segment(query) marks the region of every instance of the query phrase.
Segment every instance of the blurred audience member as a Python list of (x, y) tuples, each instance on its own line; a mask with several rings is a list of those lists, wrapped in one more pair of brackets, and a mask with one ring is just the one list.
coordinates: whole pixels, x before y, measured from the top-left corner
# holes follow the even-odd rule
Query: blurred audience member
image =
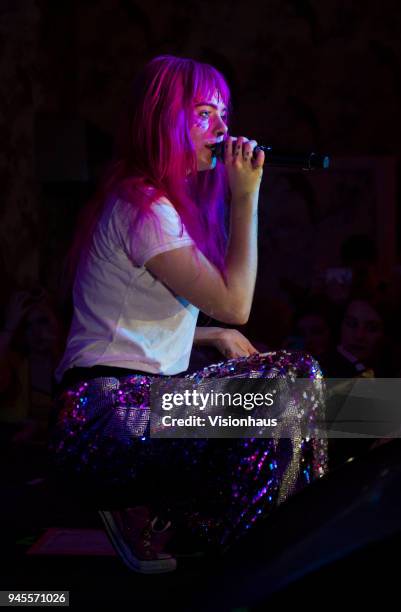
[[(391, 359), (392, 320), (379, 301), (357, 298), (350, 300), (346, 306), (342, 317), (338, 344), (326, 365), (326, 377), (331, 378), (338, 378), (351, 379), (357, 377), (390, 377), (394, 375)], [(355, 436), (354, 438), (344, 439), (333, 438), (329, 440), (329, 463), (332, 469), (337, 467), (353, 457), (361, 456), (372, 448), (375, 443), (375, 439)], [(326, 406), (326, 413), (329, 420), (338, 418), (338, 409), (343, 410), (344, 402), (351, 390), (350, 386), (341, 390), (341, 383), (336, 397), (327, 399)], [(368, 414), (370, 400), (366, 399), (366, 409)]]
[(345, 308), (341, 321), (339, 341), (326, 366), (326, 374), (330, 377), (378, 376), (392, 376), (391, 361), (390, 339), (392, 335), (391, 319), (381, 304), (372, 300), (355, 298), (350, 300)]
[(341, 246), (340, 264), (320, 272), (314, 283), (315, 289), (318, 294), (323, 292), (331, 303), (339, 307), (344, 306), (351, 298), (372, 299), (377, 301), (387, 299), (388, 284), (379, 272), (379, 261), (375, 243), (369, 236), (362, 234), (354, 234), (344, 240)]
[(326, 364), (333, 349), (335, 340), (335, 331), (336, 324), (334, 312), (329, 302), (324, 297), (307, 299), (299, 308), (294, 315), (293, 331), (293, 335), (289, 337), (286, 344), (286, 348), (305, 351), (317, 359), (324, 374), (326, 369)]
[(0, 334), (0, 418), (2, 438), (9, 438), (18, 432), (23, 430), (27, 432), (32, 429), (28, 416), (30, 409), (29, 365), (27, 355), (20, 348), (20, 340), (23, 321), (31, 305), (30, 297), (26, 292), (16, 291), (8, 295), (3, 296), (1, 329)]
[(52, 381), (54, 366), (60, 354), (60, 326), (51, 299), (41, 287), (37, 286), (29, 290), (16, 290), (7, 296), (3, 308), (3, 318), (0, 336), (0, 416), (3, 432), (12, 437), (13, 442), (45, 441), (48, 417), (51, 406)]

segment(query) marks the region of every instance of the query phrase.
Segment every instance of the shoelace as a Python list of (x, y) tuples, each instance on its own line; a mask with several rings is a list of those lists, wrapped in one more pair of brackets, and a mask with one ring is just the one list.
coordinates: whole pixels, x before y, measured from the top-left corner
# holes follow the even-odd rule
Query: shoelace
[(160, 518), (156, 516), (150, 523), (152, 530), (155, 533), (162, 533), (168, 530), (171, 526), (171, 521), (167, 521), (165, 525), (160, 529), (156, 529), (155, 527), (159, 519)]
[(159, 534), (163, 533), (168, 530), (171, 526), (171, 521), (167, 521), (167, 523), (160, 529), (155, 528), (157, 521), (160, 519), (156, 516), (151, 522), (150, 520), (149, 526), (144, 529), (142, 533), (142, 540), (143, 546), (145, 550), (145, 554), (149, 557), (153, 556), (152, 541), (152, 534)]
[[(143, 517), (147, 523), (138, 534), (137, 538), (142, 544), (146, 557), (150, 559), (158, 552), (154, 552), (154, 544), (153, 537), (156, 537), (168, 531), (171, 526), (171, 521), (169, 520), (164, 523), (164, 520), (157, 516), (156, 516), (151, 520), (147, 520)], [(128, 533), (136, 530), (136, 528), (126, 523), (125, 528)], [(137, 518), (137, 514), (134, 514), (133, 519)], [(162, 523), (160, 528), (157, 523)]]

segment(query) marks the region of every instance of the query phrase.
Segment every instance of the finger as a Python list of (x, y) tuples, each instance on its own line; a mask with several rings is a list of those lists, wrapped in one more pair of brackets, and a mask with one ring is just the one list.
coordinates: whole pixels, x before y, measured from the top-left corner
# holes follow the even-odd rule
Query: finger
[(233, 146), (234, 138), (230, 136), (226, 139), (225, 144), (225, 149), (224, 160), (226, 164), (232, 164), (233, 158)]
[(249, 355), (254, 354), (260, 352), (256, 349), (257, 348), (253, 346), (249, 340), (247, 340), (245, 345), (243, 346), (246, 346), (246, 349)]
[(247, 140), (244, 144), (244, 149), (249, 149), (252, 151), (254, 150), (257, 145), (257, 141), (253, 140)]
[(240, 154), (245, 158), (245, 156), (249, 158), (249, 154), (252, 155), (253, 147), (254, 149), (253, 143), (257, 144), (256, 143), (256, 141), (250, 141), (248, 138), (244, 137), (239, 137), (236, 142), (235, 144), (238, 150), (240, 146), (241, 148)]
[(243, 349), (244, 348), (238, 347), (234, 347), (236, 348), (227, 348), (224, 353), (226, 358), (229, 359), (233, 359), (248, 356), (248, 352)]
[(249, 142), (249, 139), (246, 137), (243, 136), (239, 137), (234, 137), (234, 144), (239, 140), (237, 139), (241, 138), (244, 144), (245, 143)]
[(249, 350), (253, 353), (258, 351), (254, 345), (247, 339), (247, 346), (248, 350)]
[(239, 357), (247, 357), (253, 354), (253, 346), (248, 343), (244, 344), (238, 344), (236, 348), (236, 352), (238, 356)]
[(250, 346), (247, 349), (246, 354), (247, 356), (251, 356), (255, 354), (258, 354), (258, 350), (254, 347)]
[(257, 348), (250, 344), (249, 347), (250, 353), (251, 355), (255, 354), (259, 354), (259, 352)]
[(228, 359), (235, 359), (243, 354), (244, 353), (240, 350), (232, 348), (233, 349), (227, 349), (227, 353)]
[(244, 137), (238, 137), (234, 145), (234, 152), (233, 154), (234, 162), (239, 160), (242, 158), (242, 154), (244, 143)]
[(244, 143), (243, 148), (243, 157), (244, 161), (248, 162), (252, 162), (253, 150), (252, 141), (248, 141)]
[(264, 164), (265, 160), (265, 154), (263, 150), (259, 149), (257, 152), (256, 156), (253, 160), (253, 166), (255, 169), (258, 168), (262, 168)]
[(244, 143), (243, 148), (243, 153), (244, 161), (250, 162), (254, 163), (254, 151), (258, 144), (256, 140), (248, 140)]

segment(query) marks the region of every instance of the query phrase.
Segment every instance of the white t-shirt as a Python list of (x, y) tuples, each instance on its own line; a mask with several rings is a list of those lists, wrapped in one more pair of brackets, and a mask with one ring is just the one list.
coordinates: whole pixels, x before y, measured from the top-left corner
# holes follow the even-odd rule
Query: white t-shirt
[(152, 217), (146, 217), (139, 230), (133, 233), (129, 228), (132, 217), (132, 205), (114, 197), (108, 201), (94, 233), (93, 242), (86, 260), (79, 265), (73, 289), (74, 313), (64, 355), (56, 371), (56, 381), (60, 381), (64, 372), (74, 366), (87, 367), (98, 365), (106, 365), (168, 375), (184, 372), (188, 366), (199, 310), (186, 300), (176, 295), (148, 271), (144, 265), (152, 257), (160, 253), (193, 244), (176, 210), (165, 197), (151, 205), (160, 222), (160, 232)]

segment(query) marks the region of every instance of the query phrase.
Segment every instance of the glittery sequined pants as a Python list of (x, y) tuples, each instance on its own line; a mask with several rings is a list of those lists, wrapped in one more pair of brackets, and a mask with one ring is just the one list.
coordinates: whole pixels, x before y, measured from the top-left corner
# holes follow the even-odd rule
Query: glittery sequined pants
[[(325, 473), (327, 461), (327, 445), (324, 440), (303, 438), (299, 435), (292, 438), (188, 439), (151, 439), (146, 428), (152, 376), (134, 374), (118, 378), (105, 377), (84, 381), (63, 391), (56, 400), (57, 421), (52, 431), (49, 449), (55, 466), (62, 473), (75, 474), (101, 486), (116, 485), (132, 493), (132, 505), (139, 503), (169, 507), (172, 513), (180, 513), (196, 524), (200, 534), (213, 546), (230, 543), (291, 495)], [(312, 407), (311, 400), (297, 397), (297, 409), (309, 411), (311, 420), (321, 418), (324, 410), (321, 372), (317, 363), (309, 355), (279, 351), (236, 359), (209, 366), (188, 377), (195, 382), (232, 377), (283, 379), (291, 402), (291, 385), (296, 378), (311, 378), (317, 400)]]

